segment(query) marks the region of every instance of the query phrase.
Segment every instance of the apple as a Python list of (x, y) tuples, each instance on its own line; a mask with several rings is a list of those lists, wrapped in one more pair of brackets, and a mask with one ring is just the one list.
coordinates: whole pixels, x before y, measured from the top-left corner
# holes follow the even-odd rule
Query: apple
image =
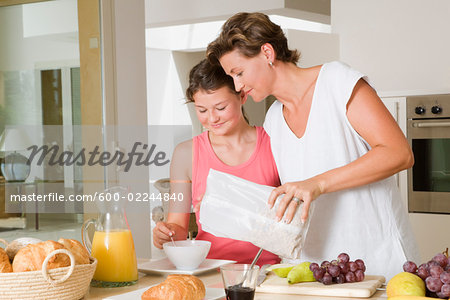
[(425, 296), (425, 284), (422, 279), (418, 276), (407, 272), (403, 272), (396, 275), (388, 282), (386, 290), (388, 298), (398, 296), (404, 296), (408, 295), (415, 296)]

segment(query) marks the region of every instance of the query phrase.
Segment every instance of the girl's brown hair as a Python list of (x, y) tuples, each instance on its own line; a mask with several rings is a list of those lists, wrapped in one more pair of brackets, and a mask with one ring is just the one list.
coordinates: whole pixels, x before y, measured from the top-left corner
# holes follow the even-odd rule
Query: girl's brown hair
[(285, 62), (297, 63), (300, 57), (300, 53), (296, 50), (289, 50), (287, 40), (280, 26), (272, 22), (267, 15), (260, 13), (237, 13), (226, 21), (218, 38), (209, 44), (207, 48), (207, 58), (213, 64), (219, 64), (219, 59), (227, 53), (237, 48), (240, 53), (248, 57), (253, 57), (260, 53), (262, 44), (270, 43), (274, 49), (276, 54), (276, 59)]
[(219, 66), (210, 64), (207, 59), (204, 59), (191, 69), (189, 76), (189, 85), (186, 92), (187, 103), (194, 102), (194, 94), (201, 90), (208, 92), (217, 90), (225, 86), (229, 88), (233, 93), (238, 94), (235, 90), (233, 79), (225, 73), (223, 69)]
[[(195, 102), (194, 96), (198, 91), (202, 90), (208, 92), (215, 91), (223, 87), (227, 87), (230, 91), (238, 96), (240, 93), (235, 90), (234, 83), (232, 77), (228, 76), (224, 71), (220, 65), (214, 65), (210, 63), (207, 59), (204, 59), (191, 69), (189, 76), (189, 85), (186, 91), (186, 103)], [(249, 123), (248, 119), (242, 106), (242, 111), (245, 121)]]

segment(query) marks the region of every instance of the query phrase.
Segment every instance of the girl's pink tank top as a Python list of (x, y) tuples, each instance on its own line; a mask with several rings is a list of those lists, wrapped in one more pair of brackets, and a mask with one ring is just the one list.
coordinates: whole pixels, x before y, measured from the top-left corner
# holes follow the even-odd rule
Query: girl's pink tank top
[[(223, 163), (216, 155), (209, 140), (208, 132), (207, 131), (193, 138), (193, 156), (192, 179), (192, 199), (194, 207), (198, 202), (198, 197), (204, 194), (206, 187), (206, 180), (210, 168), (233, 175), (260, 184), (272, 186), (279, 186), (280, 184), (278, 172), (273, 157), (270, 144), (270, 139), (262, 127), (256, 127), (257, 137), (257, 143), (254, 151), (250, 158), (242, 164), (235, 166), (230, 166)], [(211, 242), (211, 248), (207, 258), (234, 260), (240, 263), (251, 263), (260, 248), (250, 243), (226, 238), (217, 237), (202, 230), (201, 224), (199, 222), (199, 214), (196, 214), (198, 229), (197, 240), (206, 240)], [(280, 258), (276, 255), (264, 250), (257, 263), (259, 265), (280, 263)]]

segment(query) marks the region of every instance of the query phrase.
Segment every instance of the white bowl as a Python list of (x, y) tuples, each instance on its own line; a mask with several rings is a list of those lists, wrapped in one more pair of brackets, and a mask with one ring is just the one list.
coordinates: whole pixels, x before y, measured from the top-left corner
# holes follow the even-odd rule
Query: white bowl
[(194, 270), (204, 261), (206, 257), (209, 252), (211, 246), (211, 242), (207, 241), (199, 240), (185, 240), (181, 241), (175, 241), (175, 247), (172, 242), (167, 242), (163, 244), (163, 248), (170, 261), (174, 264), (177, 269), (182, 270)]

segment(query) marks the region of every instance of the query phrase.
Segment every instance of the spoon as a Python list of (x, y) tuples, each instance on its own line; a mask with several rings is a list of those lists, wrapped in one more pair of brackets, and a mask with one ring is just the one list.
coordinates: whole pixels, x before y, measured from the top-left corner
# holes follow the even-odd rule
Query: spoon
[(172, 244), (175, 248), (176, 246), (176, 244), (175, 243), (172, 235), (170, 235), (170, 240), (171, 238)]
[(252, 270), (255, 264), (259, 258), (263, 250), (263, 248), (260, 248), (255, 257), (250, 266), (246, 271), (244, 274), (242, 282), (237, 285), (238, 287), (242, 287), (245, 281), (249, 270)]

